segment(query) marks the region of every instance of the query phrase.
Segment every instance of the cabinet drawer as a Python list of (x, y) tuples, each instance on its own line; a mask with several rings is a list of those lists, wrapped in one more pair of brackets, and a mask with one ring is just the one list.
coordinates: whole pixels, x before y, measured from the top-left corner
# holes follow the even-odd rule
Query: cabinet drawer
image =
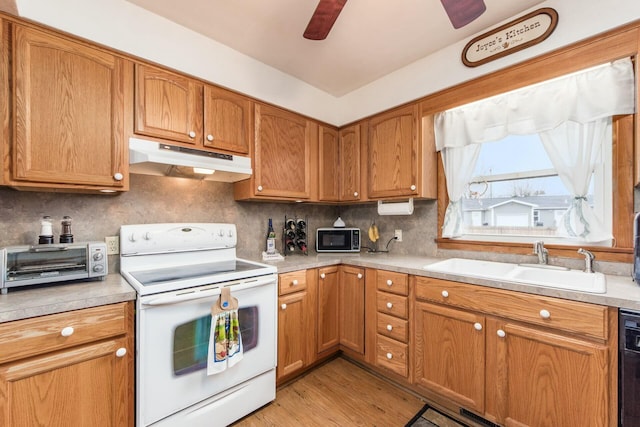
[(306, 277), (306, 270), (302, 270), (293, 272), (280, 274), (279, 279), (279, 295), (283, 295), (304, 290), (306, 290), (307, 286)]
[(408, 297), (377, 291), (377, 311), (379, 312), (388, 314), (405, 319), (408, 319)]
[(407, 274), (392, 272), (391, 271), (377, 270), (377, 289), (383, 291), (406, 296), (408, 295), (408, 276)]
[(609, 339), (607, 307), (604, 306), (518, 292), (490, 288), (437, 279), (422, 277), (418, 277), (416, 281), (416, 298), (470, 309), (502, 317), (566, 331), (578, 333), (601, 339)]
[(407, 358), (408, 352), (408, 345), (394, 340), (378, 334), (377, 336), (376, 355), (376, 363), (377, 365), (388, 369), (404, 377), (408, 377), (408, 362)]
[(0, 324), (0, 363), (48, 352), (127, 333), (127, 303), (119, 303), (33, 318)]
[(381, 313), (377, 313), (377, 331), (378, 333), (402, 342), (407, 344), (408, 340), (408, 321)]

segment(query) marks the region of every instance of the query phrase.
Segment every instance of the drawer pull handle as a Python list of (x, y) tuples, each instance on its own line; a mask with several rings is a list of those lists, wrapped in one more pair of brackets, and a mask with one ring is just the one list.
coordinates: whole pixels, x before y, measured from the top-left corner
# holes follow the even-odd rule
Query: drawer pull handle
[(391, 354), (390, 352), (386, 354), (387, 359), (391, 360), (393, 357), (392, 352)]
[(540, 317), (544, 319), (549, 319), (550, 317), (550, 312), (548, 310), (544, 309), (541, 309), (539, 313)]
[(448, 298), (449, 294), (447, 290), (443, 290), (441, 293), (441, 294), (444, 298)]
[(74, 328), (70, 326), (66, 327), (61, 330), (61, 336), (66, 337), (67, 337), (71, 336), (74, 332)]
[(298, 281), (299, 280), (295, 279), (292, 281), (292, 285), (294, 286), (297, 286), (298, 285)]
[(357, 276), (358, 279), (362, 279), (363, 276), (362, 273), (358, 273)]
[(391, 302), (388, 302), (387, 301), (386, 306), (388, 309), (392, 309), (393, 305)]
[(388, 324), (386, 328), (388, 331), (392, 331), (393, 327), (391, 324)]
[(285, 303), (281, 304), (281, 308), (282, 310), (286, 310), (287, 306), (287, 304), (283, 304)]
[(127, 352), (127, 349), (123, 347), (121, 348), (119, 348), (116, 352), (116, 356), (120, 358), (125, 356)]
[(390, 279), (389, 278), (386, 282), (386, 283), (390, 288), (393, 284), (393, 281)]
[(477, 323), (474, 323), (474, 327), (477, 331), (481, 331), (482, 330), (482, 326), (479, 322), (475, 322)]
[(321, 273), (320, 276), (321, 279), (325, 279), (326, 276), (325, 273)]
[(506, 335), (505, 331), (500, 329), (498, 331), (497, 329), (497, 334), (500, 338), (504, 338)]

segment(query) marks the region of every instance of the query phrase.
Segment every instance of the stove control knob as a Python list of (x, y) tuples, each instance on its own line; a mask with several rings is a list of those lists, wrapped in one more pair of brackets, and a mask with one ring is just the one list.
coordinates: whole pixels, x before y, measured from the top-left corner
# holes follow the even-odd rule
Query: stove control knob
[(136, 233), (131, 233), (129, 236), (129, 240), (132, 242), (136, 242), (138, 239), (138, 237)]
[(143, 238), (146, 240), (151, 240), (152, 236), (151, 232), (146, 232), (145, 234), (144, 232)]
[(225, 230), (221, 229), (219, 231), (218, 229), (218, 234), (220, 237), (224, 237), (224, 231)]
[(229, 229), (227, 235), (228, 233), (228, 237), (232, 238), (234, 235), (233, 230), (231, 229)]

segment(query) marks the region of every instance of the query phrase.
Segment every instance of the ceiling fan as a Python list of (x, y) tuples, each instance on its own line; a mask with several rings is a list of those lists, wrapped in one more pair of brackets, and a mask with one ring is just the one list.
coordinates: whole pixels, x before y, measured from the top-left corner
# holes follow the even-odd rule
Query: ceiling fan
[[(312, 40), (323, 40), (327, 37), (337, 18), (348, 0), (320, 0), (304, 32), (303, 37)], [(458, 29), (466, 25), (474, 20), (487, 10), (483, 0), (440, 0), (454, 28)]]

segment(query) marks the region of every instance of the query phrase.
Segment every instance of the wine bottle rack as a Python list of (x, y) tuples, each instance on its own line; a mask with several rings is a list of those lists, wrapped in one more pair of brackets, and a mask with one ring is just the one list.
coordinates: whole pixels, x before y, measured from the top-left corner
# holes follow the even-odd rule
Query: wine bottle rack
[(283, 234), (283, 251), (284, 255), (290, 255), (297, 254), (308, 255), (309, 233), (308, 234), (309, 227), (308, 222), (306, 217), (300, 217), (296, 216), (292, 217), (285, 216)]

